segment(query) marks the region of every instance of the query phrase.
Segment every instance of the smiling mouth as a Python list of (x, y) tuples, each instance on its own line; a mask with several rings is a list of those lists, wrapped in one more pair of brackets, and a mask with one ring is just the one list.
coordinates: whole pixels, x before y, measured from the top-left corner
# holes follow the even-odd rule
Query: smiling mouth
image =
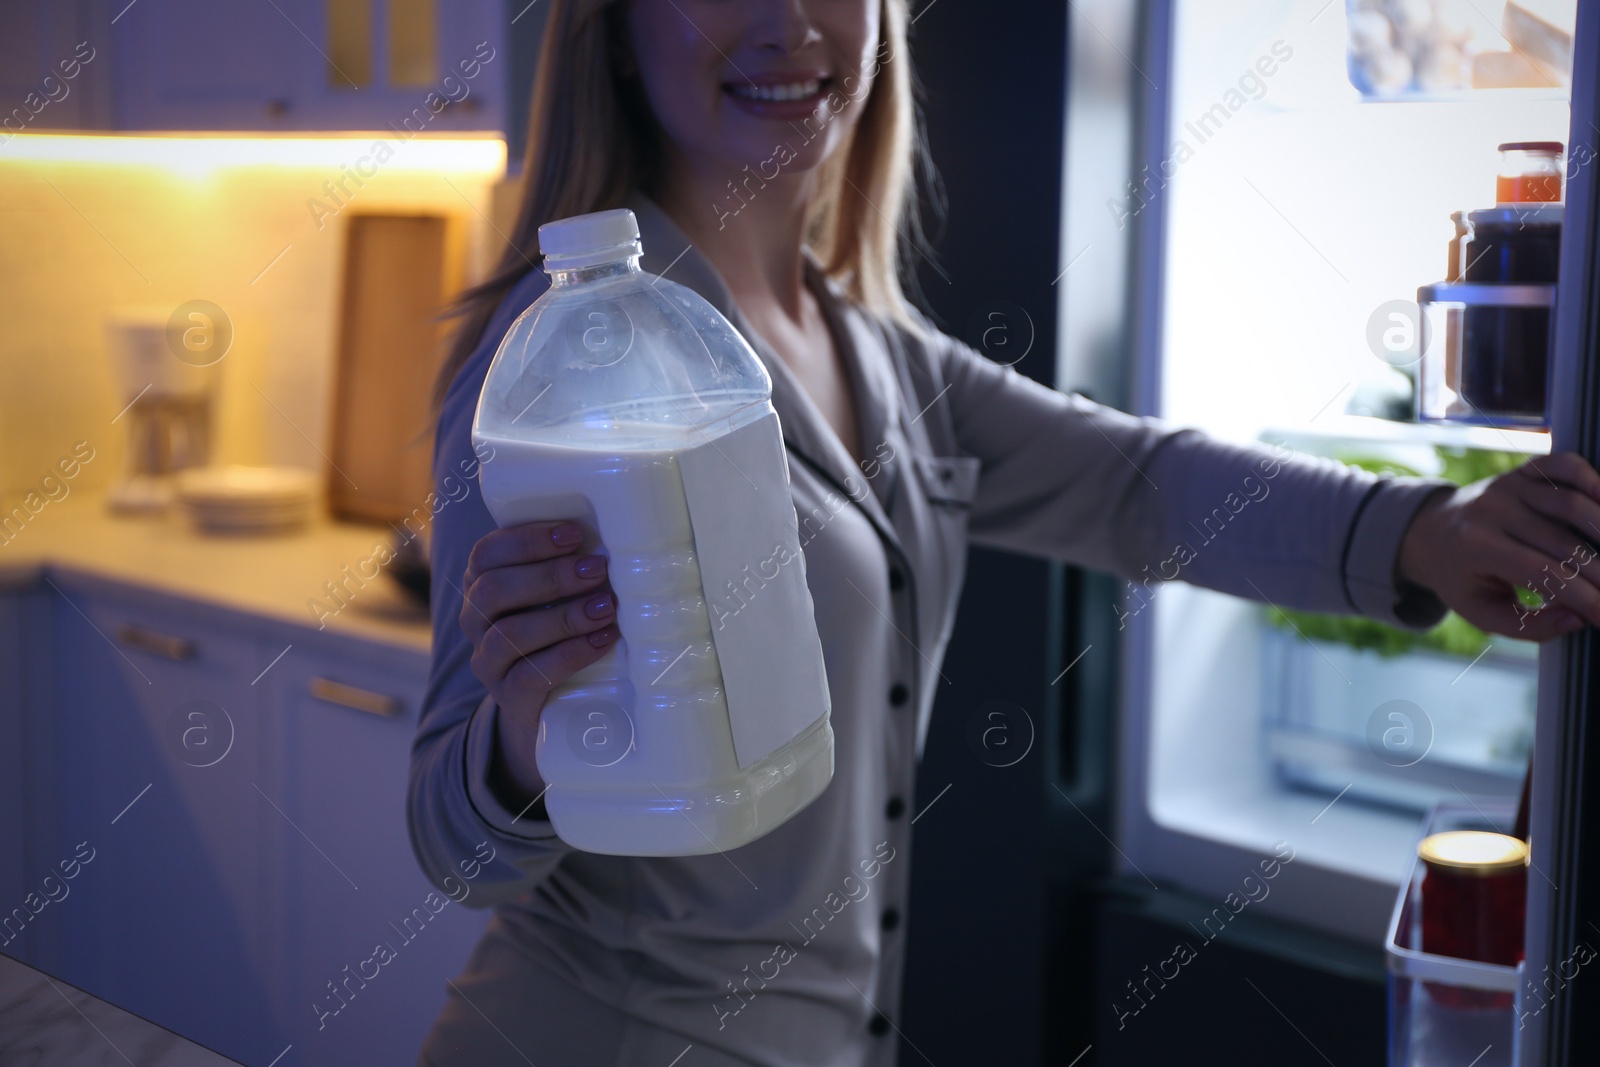
[(830, 77), (804, 79), (788, 83), (757, 85), (748, 82), (724, 83), (723, 90), (737, 99), (760, 103), (782, 103), (811, 101), (822, 98), (832, 81)]

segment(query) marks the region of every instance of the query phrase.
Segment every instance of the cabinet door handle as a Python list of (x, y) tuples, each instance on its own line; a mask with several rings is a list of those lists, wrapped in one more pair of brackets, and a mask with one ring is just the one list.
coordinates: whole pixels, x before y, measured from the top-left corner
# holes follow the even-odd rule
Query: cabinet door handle
[(400, 701), (395, 697), (320, 677), (313, 677), (308, 684), (309, 692), (314, 698), (330, 703), (385, 717), (396, 716), (400, 710)]
[(117, 638), (119, 642), (129, 647), (177, 661), (193, 659), (195, 652), (194, 642), (183, 638), (164, 634), (131, 624), (124, 624), (117, 629)]

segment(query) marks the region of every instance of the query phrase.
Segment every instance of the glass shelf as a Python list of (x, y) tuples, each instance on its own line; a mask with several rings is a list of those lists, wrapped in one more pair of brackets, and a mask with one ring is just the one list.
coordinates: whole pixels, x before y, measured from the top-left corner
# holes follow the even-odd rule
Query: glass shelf
[(1532, 103), (1543, 102), (1568, 103), (1570, 99), (1570, 88), (1563, 86), (1545, 87), (1517, 87), (1468, 89), (1441, 91), (1409, 91), (1387, 96), (1358, 94), (1354, 102), (1360, 104), (1483, 104), (1513, 102)]
[(1400, 422), (1366, 416), (1330, 414), (1317, 420), (1316, 426), (1270, 427), (1261, 434), (1263, 439), (1286, 442), (1291, 447), (1300, 448), (1296, 441), (1304, 442), (1304, 451), (1326, 455), (1325, 447), (1345, 445), (1462, 447), (1530, 455), (1547, 455), (1552, 447), (1548, 431), (1521, 428), (1440, 423)]

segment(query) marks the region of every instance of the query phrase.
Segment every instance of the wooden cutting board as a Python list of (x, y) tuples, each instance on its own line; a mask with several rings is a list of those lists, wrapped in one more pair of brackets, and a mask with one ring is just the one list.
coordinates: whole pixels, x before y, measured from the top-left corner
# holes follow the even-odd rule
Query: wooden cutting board
[(465, 232), (464, 219), (441, 215), (362, 214), (351, 217), (347, 226), (333, 413), (329, 509), (336, 518), (391, 523), (415, 515), (424, 525), (430, 518), (432, 435), (428, 396), (448, 338), (448, 326), (437, 318), (448, 300), (461, 289)]

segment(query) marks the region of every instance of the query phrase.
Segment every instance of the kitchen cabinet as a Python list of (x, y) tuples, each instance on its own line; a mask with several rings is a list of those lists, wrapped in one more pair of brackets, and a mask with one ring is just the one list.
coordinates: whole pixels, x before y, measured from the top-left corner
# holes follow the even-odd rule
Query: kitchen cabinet
[(24, 102), (48, 74), (61, 81), (59, 63), (92, 54), (59, 102), (24, 110), (30, 130), (107, 129), (123, 131), (374, 131), (397, 134), (504, 131), (510, 62), (505, 31), (508, 17), (503, 0), (274, 0), (270, 4), (229, 0), (82, 0), (73, 3), (23, 3), (0, 40), (0, 88), (7, 108)]
[[(23, 703), (14, 683), (24, 675), (17, 646), (22, 628), (20, 597), (0, 589), (0, 677), (6, 683), (0, 686), (0, 738), (21, 738), (24, 719)], [(19, 819), (0, 820), (0, 855), (17, 858), (20, 862), (0, 866), (0, 903), (0, 909), (9, 909), (22, 901), (27, 890), (26, 870), (30, 865), (23, 850), (24, 834)], [(22, 744), (0, 744), (0, 810), (15, 813), (25, 810), (26, 791), (22, 777), (25, 763)], [(0, 947), (7, 947), (20, 930), (14, 931), (0, 924)]]
[(261, 919), (274, 904), (264, 896), (262, 876), (272, 857), (262, 848), (272, 813), (255, 792), (261, 777), (260, 702), (249, 681), (259, 669), (255, 644), (246, 633), (205, 611), (148, 593), (127, 593), (106, 584), (60, 576), (52, 609), (57, 829), (41, 853), (47, 863), (80, 862), (68, 896), (39, 915), (55, 935), (59, 955), (35, 964), (75, 985), (233, 1058), (253, 1062), (269, 1043), (265, 967), (271, 950)]
[[(427, 653), (264, 618), (70, 570), (47, 567), (35, 583), (0, 590), (0, 669), (18, 682), (0, 695), (0, 800), (28, 815), (0, 834), (0, 886), (10, 909), (57, 867), (74, 872), (4, 952), (246, 1064), (269, 1064), (291, 1044), (297, 1064), (409, 1063), (489, 915), (441, 895), (421, 874), (411, 850), (404, 812), (409, 753), (427, 677)], [(471, 856), (466, 856), (458, 899), (470, 891)]]
[(425, 879), (412, 855), (405, 811), (409, 756), (426, 681), (427, 657), (324, 633), (309, 641), (289, 633), (273, 654), (292, 642), (292, 647), (262, 681), (272, 713), (267, 751), (282, 817), (273, 822), (273, 895), (286, 904), (272, 918), (286, 951), (273, 999), (282, 1006), (277, 1045), (293, 1044), (301, 1063), (410, 1063), (445, 999), (446, 980), (458, 974), (488, 915), (451, 900), (470, 893), (473, 856), (465, 856), (460, 889), (442, 895)]
[(504, 8), (500, 0), (278, 0), (271, 4), (193, 0), (142, 0), (110, 26), (115, 76), (116, 126), (121, 129), (472, 131), (502, 129), (505, 92)]
[(0, 32), (0, 144), (19, 132), (100, 127), (110, 123), (109, 83), (103, 49), (91, 43), (91, 15), (87, 0), (40, 1), (5, 5), (4, 32)]
[[(298, 129), (312, 116), (310, 88), (316, 88), (318, 12), (322, 5), (311, 0), (276, 0), (270, 4), (184, 0), (143, 0), (103, 27), (109, 35), (110, 64), (114, 71), (116, 128), (129, 130)], [(314, 34), (310, 42), (301, 33)]]
[[(14, 858), (16, 862), (0, 862), (0, 952), (22, 955), (42, 948), (41, 934), (32, 922), (12, 915), (12, 909), (22, 907), (25, 915), (32, 915), (26, 904), (27, 894), (41, 889), (36, 883), (48, 873), (45, 860), (31, 852), (29, 825), (41, 823), (32, 815), (44, 815), (33, 801), (41, 784), (38, 780), (39, 761), (31, 758), (41, 747), (40, 721), (33, 713), (40, 703), (39, 674), (30, 668), (44, 645), (31, 623), (42, 608), (44, 599), (21, 583), (13, 585), (0, 576), (0, 738), (7, 739), (0, 746), (0, 810), (14, 815), (0, 820), (0, 856)], [(27, 811), (31, 818), (14, 817)]]

